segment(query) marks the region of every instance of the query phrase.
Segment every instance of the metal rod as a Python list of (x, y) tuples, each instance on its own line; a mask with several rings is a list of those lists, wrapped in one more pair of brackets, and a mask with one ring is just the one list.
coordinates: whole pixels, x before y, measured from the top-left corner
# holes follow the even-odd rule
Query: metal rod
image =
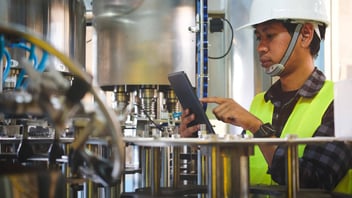
[[(205, 170), (208, 170), (206, 160), (207, 160), (206, 155), (207, 155), (205, 147), (199, 147), (197, 153), (197, 184), (200, 185), (206, 185), (207, 181), (206, 179), (208, 175), (207, 176), (208, 172)], [(198, 194), (198, 198), (205, 198), (205, 194)]]
[(151, 170), (150, 169), (150, 148), (148, 147), (143, 147), (142, 145), (141, 150), (141, 159), (142, 177), (142, 187), (149, 187), (150, 185), (150, 179), (151, 181), (150, 174)]
[(172, 162), (173, 178), (172, 187), (177, 188), (179, 186), (180, 180), (179, 175), (180, 177), (180, 150), (181, 148), (177, 146), (176, 146), (174, 147), (173, 148)]
[(160, 167), (161, 169), (160, 156), (160, 148), (158, 147), (153, 147), (151, 152), (151, 173), (152, 177), (151, 186), (151, 195), (155, 196), (160, 194), (160, 176), (161, 172)]
[(208, 179), (208, 197), (211, 198), (216, 197), (220, 197), (218, 193), (219, 193), (220, 189), (217, 187), (221, 184), (218, 184), (218, 180), (219, 172), (220, 171), (218, 166), (220, 158), (218, 146), (213, 145), (215, 146), (209, 146), (209, 151), (208, 166), (209, 170)]
[(165, 147), (161, 148), (161, 156), (162, 154), (161, 163), (161, 183), (160, 183), (162, 187), (168, 187), (170, 183), (170, 151), (170, 147)]
[(299, 172), (298, 163), (298, 157), (297, 144), (288, 144), (287, 153), (287, 197), (290, 198), (295, 198), (297, 197), (297, 193), (299, 190), (299, 177), (298, 170)]

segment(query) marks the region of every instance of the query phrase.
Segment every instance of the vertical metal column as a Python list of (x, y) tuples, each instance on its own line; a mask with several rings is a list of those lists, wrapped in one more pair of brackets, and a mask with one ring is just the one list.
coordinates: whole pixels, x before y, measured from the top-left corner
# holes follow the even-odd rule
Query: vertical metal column
[[(224, 191), (226, 197), (234, 197), (247, 198), (249, 193), (249, 156), (252, 149), (251, 145), (241, 145), (237, 147), (227, 147), (223, 153), (224, 157), (229, 158), (229, 159), (225, 161), (229, 163), (223, 165), (223, 169), (227, 169), (231, 171), (224, 172), (224, 186), (227, 187)], [(230, 177), (226, 177), (226, 175), (230, 175)]]
[[(207, 150), (206, 147), (201, 146), (201, 147), (198, 148), (197, 157), (197, 184), (201, 186), (206, 185), (207, 183), (208, 172), (206, 171), (208, 170), (207, 165), (207, 160), (206, 155)], [(198, 198), (205, 198), (206, 195), (204, 194), (198, 194)]]
[[(94, 183), (92, 180), (88, 180), (85, 185), (85, 189), (84, 187), (86, 197), (89, 198), (94, 198), (98, 197), (98, 184)], [(92, 152), (94, 152), (96, 149), (96, 145), (88, 144), (86, 148)]]
[(220, 171), (218, 165), (219, 163), (220, 165), (220, 158), (219, 147), (215, 145), (211, 145), (213, 146), (209, 146), (208, 165), (208, 172), (209, 170), (208, 179), (208, 198), (219, 197), (221, 197), (218, 186)]
[(173, 147), (172, 164), (172, 168), (173, 172), (172, 176), (173, 178), (172, 187), (175, 188), (179, 187), (180, 180), (179, 175), (180, 177), (180, 153), (181, 147), (177, 146), (175, 146)]
[[(65, 176), (65, 178), (73, 178), (73, 176), (71, 174), (71, 168), (68, 164), (68, 160), (65, 164), (64, 162), (62, 166), (62, 171)], [(70, 184), (69, 182), (66, 182), (66, 197), (71, 197), (71, 194), (74, 198), (75, 197), (77, 196), (74, 194), (78, 193), (73, 189), (74, 184)], [(64, 151), (67, 156), (68, 156), (70, 149), (70, 145), (71, 144), (68, 143), (64, 144)]]
[(232, 148), (221, 148), (221, 168), (219, 169), (222, 169), (221, 176), (222, 180), (221, 183), (222, 189), (220, 189), (223, 193), (222, 197), (227, 198), (234, 197), (233, 195), (233, 191), (236, 190), (232, 188), (232, 183), (234, 183), (234, 181), (232, 181), (234, 173), (236, 173), (231, 169), (235, 168), (236, 164), (233, 164), (233, 160), (232, 154), (235, 153)]
[(287, 197), (290, 198), (295, 198), (297, 197), (297, 193), (299, 190), (299, 171), (298, 152), (298, 145), (296, 144), (288, 143), (287, 154)]
[(151, 176), (150, 175), (151, 170), (150, 165), (150, 147), (146, 147), (142, 146), (140, 147), (141, 155), (141, 159), (142, 177), (142, 187), (149, 187), (150, 185)]
[(209, 164), (208, 173), (208, 193), (207, 197), (211, 198), (216, 197), (231, 198), (238, 197), (243, 198), (247, 198), (249, 194), (249, 156), (252, 149), (250, 145), (240, 145), (235, 147), (229, 146), (212, 145), (208, 147), (209, 151), (208, 156), (208, 166)]
[(168, 187), (170, 184), (170, 149), (172, 148), (168, 147), (162, 147), (161, 150), (161, 156), (162, 154), (161, 161), (161, 171), (160, 186), (164, 187)]
[(154, 196), (159, 195), (160, 193), (160, 163), (160, 148), (158, 147), (152, 147), (151, 150), (151, 180), (151, 195)]

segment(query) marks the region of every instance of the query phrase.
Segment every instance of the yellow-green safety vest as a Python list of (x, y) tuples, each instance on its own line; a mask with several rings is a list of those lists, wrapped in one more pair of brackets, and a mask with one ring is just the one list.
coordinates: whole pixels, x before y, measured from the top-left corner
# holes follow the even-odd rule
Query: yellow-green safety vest
[[(296, 104), (283, 129), (280, 138), (285, 137), (289, 134), (295, 134), (300, 138), (307, 138), (312, 137), (317, 128), (321, 123), (322, 117), (333, 99), (333, 82), (326, 80), (322, 88), (316, 96), (312, 98), (305, 98), (301, 97)], [(269, 174), (267, 174), (268, 166), (258, 146), (255, 146), (254, 155), (250, 157), (250, 184), (253, 185), (261, 184), (268, 185), (276, 185)], [(250, 112), (259, 118), (264, 123), (271, 123), (274, 107), (270, 101), (266, 102), (264, 99), (264, 92), (255, 96), (250, 107)], [(347, 193), (352, 194), (352, 170), (349, 170), (349, 172), (340, 182), (335, 189), (336, 192)], [(302, 157), (305, 145), (298, 145), (298, 153), (299, 157)]]

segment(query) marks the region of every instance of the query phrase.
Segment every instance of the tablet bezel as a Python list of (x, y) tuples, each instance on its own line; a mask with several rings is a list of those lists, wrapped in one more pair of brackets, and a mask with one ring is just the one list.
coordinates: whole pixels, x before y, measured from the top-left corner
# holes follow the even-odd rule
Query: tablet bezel
[(208, 134), (209, 133), (210, 133), (214, 134), (215, 132), (203, 108), (202, 104), (199, 100), (198, 96), (196, 94), (195, 90), (190, 81), (187, 75), (184, 71), (178, 71), (180, 72), (175, 72), (168, 74), (168, 79), (170, 83), (171, 86), (175, 92), (176, 95), (183, 109), (187, 109), (187, 107), (190, 111), (190, 112), (195, 114), (195, 120), (191, 122), (188, 126), (192, 126), (198, 124), (206, 124)]

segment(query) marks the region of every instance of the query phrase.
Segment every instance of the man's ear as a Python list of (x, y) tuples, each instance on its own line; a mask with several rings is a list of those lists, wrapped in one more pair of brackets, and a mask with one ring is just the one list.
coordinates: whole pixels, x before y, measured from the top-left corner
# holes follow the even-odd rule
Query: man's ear
[(314, 28), (313, 24), (309, 23), (305, 23), (301, 31), (301, 35), (302, 43), (303, 46), (308, 47), (313, 39), (314, 35)]

